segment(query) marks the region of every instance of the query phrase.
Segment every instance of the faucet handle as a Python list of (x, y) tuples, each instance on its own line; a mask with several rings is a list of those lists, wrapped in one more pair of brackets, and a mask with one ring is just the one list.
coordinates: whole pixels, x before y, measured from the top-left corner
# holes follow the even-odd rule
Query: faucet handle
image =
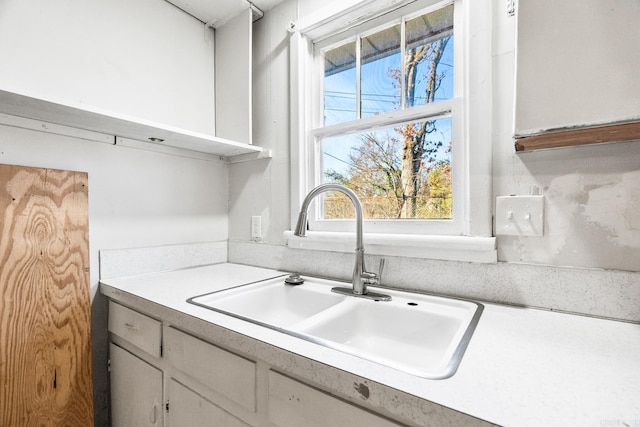
[(380, 261), (378, 273), (369, 272), (363, 271), (361, 277), (364, 282), (369, 285), (378, 285), (381, 281), (382, 274), (384, 267), (385, 261), (383, 257)]

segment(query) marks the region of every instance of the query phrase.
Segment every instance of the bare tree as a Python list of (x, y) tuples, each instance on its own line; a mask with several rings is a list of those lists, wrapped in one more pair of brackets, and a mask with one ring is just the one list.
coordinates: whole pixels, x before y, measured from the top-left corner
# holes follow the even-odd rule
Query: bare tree
[[(388, 135), (382, 136), (373, 132), (362, 136), (359, 144), (349, 156), (349, 170), (345, 175), (332, 171), (326, 172), (327, 177), (335, 182), (339, 182), (352, 188), (362, 200), (366, 218), (446, 218), (451, 216), (451, 164), (447, 161), (437, 160), (437, 154), (448, 141), (442, 141), (435, 137), (438, 129), (436, 120), (426, 120), (419, 123), (412, 123), (394, 129), (397, 136)], [(446, 36), (440, 39), (408, 49), (405, 56), (404, 95), (406, 107), (412, 107), (419, 101), (417, 91), (421, 79), (425, 79), (424, 103), (432, 103), (446, 73), (439, 68), (440, 63), (451, 36)], [(325, 205), (325, 218), (344, 218), (345, 205), (349, 204), (337, 193), (330, 204)], [(401, 69), (391, 69), (387, 75), (395, 81), (395, 86), (400, 88)], [(425, 74), (420, 71), (422, 63), (427, 65)]]
[[(435, 120), (422, 122), (418, 127), (414, 124), (407, 125), (400, 130), (403, 136), (402, 173), (403, 205), (402, 218), (412, 218), (416, 217), (417, 197), (421, 186), (420, 173), (426, 155), (430, 157), (443, 145), (441, 141), (428, 140), (426, 136), (436, 131)], [(432, 103), (435, 99), (435, 95), (445, 74), (438, 72), (438, 67), (451, 36), (447, 36), (434, 42), (409, 49), (406, 56), (405, 86), (406, 90), (405, 102), (407, 107), (414, 106), (416, 98), (416, 84), (419, 64), (425, 61), (429, 61), (429, 69), (425, 93), (425, 103)]]

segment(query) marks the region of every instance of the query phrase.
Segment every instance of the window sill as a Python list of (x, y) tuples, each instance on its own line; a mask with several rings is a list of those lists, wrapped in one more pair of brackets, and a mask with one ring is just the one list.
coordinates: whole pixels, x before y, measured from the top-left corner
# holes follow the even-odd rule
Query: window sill
[[(495, 237), (444, 236), (383, 234), (365, 233), (364, 237), (365, 253), (371, 255), (393, 256), (442, 260), (487, 263), (497, 263), (497, 254)], [(292, 231), (285, 231), (284, 236), (287, 242), (288, 247), (298, 249), (319, 250), (337, 252), (355, 252), (355, 233), (327, 232), (308, 232), (306, 237), (294, 236)]]

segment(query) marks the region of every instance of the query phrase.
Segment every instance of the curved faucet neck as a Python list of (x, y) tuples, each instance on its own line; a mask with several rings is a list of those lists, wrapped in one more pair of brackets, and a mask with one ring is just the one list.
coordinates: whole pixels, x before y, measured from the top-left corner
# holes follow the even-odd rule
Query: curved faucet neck
[(311, 201), (317, 196), (322, 193), (330, 191), (336, 191), (345, 194), (352, 202), (355, 208), (356, 220), (356, 238), (355, 261), (352, 279), (353, 293), (357, 295), (367, 294), (367, 288), (364, 275), (372, 276), (372, 273), (366, 273), (364, 261), (363, 226), (363, 220), (362, 205), (356, 194), (350, 189), (342, 185), (333, 183), (327, 183), (318, 186), (311, 190), (305, 198), (302, 204), (294, 235), (304, 237), (306, 233), (308, 210)]
[(340, 184), (330, 183), (326, 183), (316, 187), (309, 192), (303, 201), (294, 234), (297, 236), (305, 236), (308, 214), (308, 209), (310, 204), (313, 199), (322, 193), (332, 191), (336, 191), (346, 195), (351, 201), (354, 206), (356, 217), (356, 250), (364, 250), (363, 239), (363, 214), (361, 202), (353, 191), (347, 187)]

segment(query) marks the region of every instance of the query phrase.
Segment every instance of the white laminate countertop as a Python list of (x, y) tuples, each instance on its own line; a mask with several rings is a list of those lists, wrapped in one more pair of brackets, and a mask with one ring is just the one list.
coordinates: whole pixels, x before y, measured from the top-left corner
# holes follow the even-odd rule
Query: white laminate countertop
[(188, 298), (218, 290), (285, 274), (274, 270), (231, 264), (217, 264), (174, 271), (111, 279), (102, 281), (101, 292), (109, 298), (135, 308), (141, 304), (150, 302), (235, 332), (417, 397), (493, 423), (509, 426), (640, 426), (640, 325), (532, 309), (510, 307), (484, 303), (484, 311), (456, 374), (449, 379), (433, 380), (420, 378), (244, 321), (187, 303)]

